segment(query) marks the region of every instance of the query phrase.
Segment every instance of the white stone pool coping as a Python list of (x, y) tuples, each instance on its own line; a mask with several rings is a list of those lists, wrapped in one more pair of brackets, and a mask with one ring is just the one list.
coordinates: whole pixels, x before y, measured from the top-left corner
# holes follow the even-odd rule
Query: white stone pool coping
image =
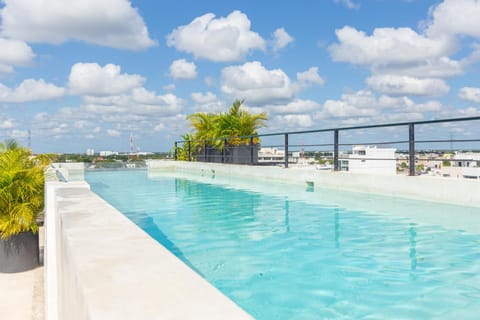
[(253, 318), (143, 231), (122, 214), (90, 190), (89, 185), (84, 182), (67, 182), (49, 181), (46, 185), (46, 250), (45, 254), (46, 302), (46, 320), (66, 319), (70, 320), (83, 319), (115, 320), (124, 319), (251, 319)]
[(166, 170), (177, 172), (182, 172), (195, 175), (208, 175), (214, 172), (216, 176), (228, 180), (234, 181), (240, 178), (244, 179), (269, 181), (274, 188), (276, 182), (305, 187), (307, 182), (312, 182), (317, 187), (355, 192), (359, 192), (407, 199), (411, 199), (474, 207), (480, 207), (480, 180), (443, 178), (424, 176), (385, 175), (363, 174), (357, 174), (346, 172), (337, 172), (318, 170), (313, 168), (299, 167), (286, 168), (275, 166), (256, 166), (177, 161), (151, 160), (146, 163), (149, 171)]

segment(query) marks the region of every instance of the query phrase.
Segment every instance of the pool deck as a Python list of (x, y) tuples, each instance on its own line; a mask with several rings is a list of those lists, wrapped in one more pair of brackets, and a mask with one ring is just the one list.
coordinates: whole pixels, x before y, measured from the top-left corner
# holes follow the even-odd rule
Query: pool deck
[[(16, 273), (0, 273), (0, 307), (2, 320), (44, 320), (44, 268), (42, 265), (34, 269), (28, 271)], [(44, 244), (44, 229), (40, 227), (39, 235), (40, 247), (41, 253), (41, 258)]]

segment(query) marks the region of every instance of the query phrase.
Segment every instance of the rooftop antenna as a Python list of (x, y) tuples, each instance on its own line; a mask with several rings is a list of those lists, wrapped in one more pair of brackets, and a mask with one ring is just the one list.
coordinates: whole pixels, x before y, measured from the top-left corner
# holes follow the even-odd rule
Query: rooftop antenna
[(31, 131), (32, 130), (28, 129), (28, 147), (30, 150), (30, 151), (32, 150), (31, 145)]
[(132, 159), (134, 151), (133, 135), (134, 134), (130, 133), (130, 152), (129, 159)]
[(450, 151), (453, 151), (453, 136), (452, 132), (449, 133), (450, 137)]

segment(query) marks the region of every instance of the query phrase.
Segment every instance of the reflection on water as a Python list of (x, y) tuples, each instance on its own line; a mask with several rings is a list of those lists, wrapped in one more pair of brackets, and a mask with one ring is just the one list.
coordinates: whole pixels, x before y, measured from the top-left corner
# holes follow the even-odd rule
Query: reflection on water
[(410, 226), (409, 231), (410, 253), (409, 255), (411, 263), (411, 271), (415, 271), (417, 267), (417, 261), (416, 242), (416, 236), (417, 234), (414, 228), (415, 224), (411, 223)]

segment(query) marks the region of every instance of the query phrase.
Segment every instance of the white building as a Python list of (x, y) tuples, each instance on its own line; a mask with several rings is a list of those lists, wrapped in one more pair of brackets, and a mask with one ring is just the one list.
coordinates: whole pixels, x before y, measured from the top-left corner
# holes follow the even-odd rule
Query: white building
[(105, 156), (118, 155), (118, 152), (110, 151), (100, 151), (99, 154), (101, 156)]
[(86, 155), (89, 156), (93, 156), (94, 154), (94, 150), (93, 148), (89, 148), (88, 150), (87, 148)]
[(452, 160), (452, 162), (453, 166), (458, 167), (480, 167), (480, 153), (468, 152), (456, 152)]
[(286, 151), (275, 148), (267, 147), (269, 148), (261, 148), (258, 152), (258, 159), (259, 163), (265, 162), (274, 163), (283, 163), (285, 159), (285, 152)]
[(375, 146), (354, 146), (352, 149), (352, 154), (348, 155), (348, 159), (340, 160), (340, 170), (355, 173), (366, 173), (390, 175), (396, 175), (396, 160), (395, 156), (396, 148), (378, 148)]

